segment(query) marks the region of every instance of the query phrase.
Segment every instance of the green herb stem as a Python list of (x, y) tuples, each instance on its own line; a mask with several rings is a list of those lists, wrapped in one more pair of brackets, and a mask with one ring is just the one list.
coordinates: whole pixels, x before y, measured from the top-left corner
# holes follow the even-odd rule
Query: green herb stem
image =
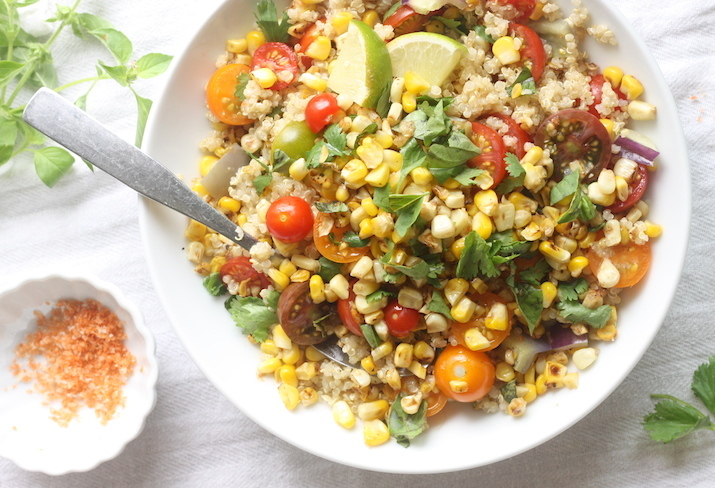
[(53, 90), (58, 93), (71, 87), (81, 84), (89, 82), (98, 82), (96, 81), (111, 79), (106, 73), (105, 75), (90, 77), (75, 81), (67, 83), (58, 87)]

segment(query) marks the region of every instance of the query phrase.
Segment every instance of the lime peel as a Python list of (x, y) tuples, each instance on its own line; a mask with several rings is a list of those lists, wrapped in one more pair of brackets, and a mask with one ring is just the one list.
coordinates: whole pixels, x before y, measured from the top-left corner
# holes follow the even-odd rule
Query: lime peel
[(432, 85), (441, 86), (452, 73), (467, 52), (467, 48), (457, 41), (441, 34), (422, 32), (417, 32), (400, 36), (388, 43), (387, 48), (391, 59), (394, 77), (404, 77), (407, 72), (411, 71), (423, 78)]

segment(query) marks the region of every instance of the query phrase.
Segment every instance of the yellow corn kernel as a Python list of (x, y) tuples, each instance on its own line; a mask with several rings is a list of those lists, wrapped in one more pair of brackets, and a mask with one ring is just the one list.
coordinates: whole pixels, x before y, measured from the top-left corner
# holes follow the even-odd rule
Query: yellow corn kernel
[(280, 352), (280, 348), (277, 347), (275, 343), (272, 339), (267, 339), (260, 344), (260, 349), (263, 353), (275, 356)]
[(608, 119), (599, 119), (602, 124), (606, 129), (611, 139), (613, 139), (614, 135), (615, 135), (614, 130), (614, 124), (612, 120)]
[(359, 239), (368, 239), (374, 235), (374, 229), (372, 221), (374, 219), (368, 218), (364, 218), (359, 224)]
[(348, 190), (347, 189), (344, 185), (341, 185), (337, 188), (336, 193), (336, 199), (341, 202), (343, 202), (347, 201), (350, 195)]
[(372, 356), (369, 355), (367, 356), (361, 360), (361, 367), (367, 372), (372, 375), (375, 375), (377, 371), (374, 361), (372, 357)]
[(434, 358), (435, 354), (434, 348), (424, 341), (419, 341), (413, 345), (413, 353), (414, 357), (420, 360), (425, 360), (430, 361)]
[(355, 416), (352, 411), (348, 404), (344, 400), (339, 400), (333, 404), (332, 411), (333, 417), (336, 422), (342, 427), (347, 429), (351, 429), (355, 424), (356, 420)]
[(378, 213), (379, 209), (374, 203), (372, 197), (368, 197), (361, 199), (360, 204), (370, 217), (375, 217)]
[(560, 264), (567, 264), (571, 256), (569, 252), (565, 250), (560, 248), (551, 242), (549, 241), (541, 241), (539, 245), (539, 251), (545, 256)]
[(368, 10), (363, 14), (362, 19), (363, 22), (372, 28), (377, 24), (380, 20), (379, 14), (374, 10)]
[(329, 38), (321, 35), (316, 37), (314, 41), (309, 45), (304, 54), (313, 59), (319, 60), (321, 61), (325, 60), (329, 57), (331, 50), (331, 42)]
[(543, 308), (549, 308), (553, 302), (556, 297), (557, 293), (557, 287), (552, 283), (548, 281), (541, 283), (540, 288), (542, 292)]
[(608, 81), (614, 89), (618, 88), (621, 84), (624, 74), (622, 70), (618, 67), (614, 66), (609, 66), (603, 70), (603, 75), (606, 81)]
[(644, 88), (640, 81), (634, 77), (630, 75), (624, 75), (621, 81), (620, 89), (626, 96), (630, 100), (634, 100), (641, 96), (644, 91)]
[[(412, 71), (407, 71), (404, 76), (405, 84), (405, 89), (410, 93), (415, 96), (419, 95), (426, 91), (430, 89), (430, 84), (423, 77), (416, 73)], [(404, 107), (404, 101), (403, 103), (403, 109)]]
[(224, 210), (235, 213), (239, 213), (241, 206), (241, 202), (230, 197), (224, 196), (219, 199), (218, 203), (218, 207)]
[(523, 87), (521, 83), (515, 83), (513, 86), (511, 96), (512, 100), (520, 97), (523, 91)]
[(394, 358), (393, 361), (396, 367), (400, 367), (404, 368), (408, 368), (413, 359), (414, 349), (413, 345), (406, 343), (401, 343), (396, 346)]
[(586, 249), (588, 248), (595, 242), (596, 238), (596, 233), (594, 232), (589, 232), (584, 238), (579, 241), (579, 247), (582, 249)]
[(659, 237), (662, 233), (662, 226), (654, 223), (648, 220), (645, 221), (646, 226), (645, 233), (648, 237), (653, 238)]
[(588, 258), (584, 256), (577, 256), (572, 258), (569, 262), (567, 267), (569, 272), (571, 273), (572, 277), (577, 277), (581, 274), (582, 270), (588, 266), (589, 262)]
[(212, 273), (216, 273), (220, 271), (221, 267), (225, 264), (226, 260), (227, 259), (223, 256), (214, 256), (211, 260), (209, 265), (210, 267), (210, 272)]
[(299, 366), (295, 368), (296, 378), (302, 381), (308, 381), (315, 377), (317, 373), (316, 363), (312, 361), (306, 361)]
[(441, 34), (444, 34), (445, 30), (445, 26), (444, 23), (436, 19), (433, 19), (426, 23), (424, 27), (426, 32)]
[(546, 379), (543, 373), (539, 375), (538, 375), (536, 379), (535, 385), (536, 393), (539, 395), (543, 394), (547, 391), (546, 380)]
[(484, 190), (477, 192), (474, 196), (474, 203), (479, 210), (488, 216), (493, 216), (497, 209), (499, 202), (498, 198), (494, 190)]
[(536, 388), (534, 384), (527, 384), (529, 383), (522, 385), (528, 390), (527, 392), (522, 398), (528, 403), (529, 403), (536, 399), (537, 395)]
[(291, 282), (298, 283), (302, 283), (308, 281), (310, 278), (310, 272), (307, 270), (296, 270), (295, 272), (290, 275)]
[(217, 148), (213, 151), (216, 157), (220, 158), (226, 153), (228, 149), (225, 147), (222, 146)]
[(483, 280), (479, 278), (474, 278), (470, 283), (471, 288), (477, 293), (480, 294), (486, 293), (488, 290), (488, 286)]
[[(424, 380), (426, 377), (426, 368), (422, 364), (415, 360), (413, 360), (407, 369), (414, 375), (419, 378)], [(398, 376), (399, 379), (399, 373)]]
[(215, 156), (207, 155), (202, 158), (199, 163), (199, 169), (201, 176), (206, 176), (210, 170), (216, 163), (219, 159)]
[(197, 182), (197, 183), (193, 184), (191, 188), (195, 193), (202, 197), (208, 195), (208, 191), (206, 189), (202, 184)]
[(504, 65), (512, 64), (520, 61), (521, 57), (519, 52), (515, 47), (515, 42), (513, 38), (509, 36), (503, 36), (496, 40), (492, 47), (492, 51), (495, 57)]
[(358, 417), (364, 420), (383, 419), (388, 411), (390, 406), (387, 401), (381, 399), (361, 404), (358, 408)]
[(477, 327), (473, 327), (465, 331), (464, 337), (465, 345), (471, 350), (476, 351), (481, 350), (486, 348), (490, 346), (490, 341), (485, 337)]
[(432, 182), (433, 176), (431, 172), (426, 168), (422, 167), (418, 167), (413, 169), (410, 173), (414, 183), (418, 185), (427, 185)]
[(295, 409), (300, 402), (300, 393), (296, 387), (292, 385), (286, 383), (282, 383), (278, 388), (279, 395), (287, 409), (291, 410)]
[(390, 436), (389, 429), (383, 421), (378, 419), (364, 421), (363, 432), (364, 443), (369, 446), (377, 446), (383, 444), (389, 440)]
[(544, 376), (547, 387), (554, 388), (561, 388), (564, 386), (563, 379), (568, 372), (568, 370), (566, 366), (557, 362), (551, 361), (547, 361), (545, 367), (543, 375)]
[(297, 181), (301, 181), (308, 175), (309, 171), (306, 164), (305, 159), (301, 158), (292, 163), (289, 168), (289, 174), (293, 179)]
[(393, 343), (389, 341), (385, 341), (376, 348), (371, 351), (371, 354), (374, 360), (378, 360), (392, 353), (394, 349)]
[(462, 16), (462, 12), (459, 8), (454, 6), (449, 6), (442, 15), (444, 18), (449, 19), (456, 19)]
[(397, 172), (401, 170), (403, 162), (403, 158), (401, 154), (397, 151), (388, 149), (384, 149), (383, 162), (388, 165), (389, 170), (392, 172)]
[(268, 275), (275, 284), (277, 291), (281, 292), (290, 284), (290, 280), (289, 276), (278, 270), (279, 269), (271, 268), (268, 271)]
[(389, 180), (390, 170), (388, 164), (383, 162), (377, 167), (368, 173), (364, 178), (365, 181), (374, 187), (383, 187), (387, 184)]
[(458, 259), (459, 259), (463, 250), (465, 246), (465, 238), (463, 237), (454, 241), (452, 245), (450, 246), (450, 250), (457, 260)]
[(540, 1), (538, 1), (535, 5), (534, 9), (530, 15), (529, 18), (531, 20), (538, 20), (543, 16), (543, 12), (544, 2)]
[(462, 185), (458, 181), (453, 178), (449, 178), (441, 185), (445, 188), (449, 190), (453, 190), (458, 188)]
[(249, 32), (246, 37), (247, 47), (249, 54), (253, 55), (257, 49), (261, 46), (266, 43), (265, 35), (260, 31), (253, 30)]
[(495, 368), (495, 377), (500, 381), (507, 383), (515, 379), (516, 375), (514, 370), (512, 366), (507, 363), (502, 361), (497, 364)]
[(491, 218), (484, 213), (480, 211), (472, 218), (472, 229), (477, 232), (480, 237), (485, 240), (491, 236), (494, 227)]
[(296, 369), (294, 365), (290, 364), (283, 364), (278, 370), (279, 378), (281, 382), (297, 388), (298, 384), (298, 379), (296, 373)]
[(449, 280), (446, 284), (444, 289), (444, 293), (445, 297), (450, 305), (456, 305), (466, 294), (469, 289), (469, 282), (461, 278), (454, 278)]
[(281, 367), (283, 363), (280, 359), (273, 357), (274, 358), (269, 358), (259, 363), (258, 368), (258, 373), (263, 375), (264, 374), (270, 374), (274, 373), (277, 369)]
[(528, 369), (524, 375), (524, 381), (525, 383), (534, 385), (536, 382), (536, 376), (535, 365), (531, 364), (533, 365)]
[(484, 324), (486, 328), (493, 330), (505, 331), (509, 324), (509, 320), (507, 306), (502, 303), (495, 303), (490, 309), (486, 316)]
[(454, 320), (460, 323), (465, 323), (469, 321), (474, 313), (476, 309), (476, 303), (470, 299), (466, 297), (462, 297), (451, 309), (451, 314)]
[(299, 77), (299, 81), (309, 88), (310, 88), (318, 92), (324, 92), (327, 88), (327, 82), (326, 80), (315, 75), (310, 73), (304, 73)]
[(297, 267), (288, 259), (284, 259), (280, 264), (278, 270), (279, 268), (279, 271), (287, 276), (290, 276), (297, 271)]
[(323, 279), (320, 275), (312, 275), (309, 282), (309, 286), (311, 298), (314, 303), (321, 303), (325, 301), (325, 285)]
[(364, 162), (359, 159), (352, 159), (345, 165), (341, 171), (341, 175), (348, 183), (352, 183), (354, 184), (364, 180), (368, 174), (368, 170)]
[(523, 164), (529, 163), (527, 164), (537, 165), (543, 157), (543, 149), (538, 146), (534, 146), (528, 150), (520, 162)]
[(306, 348), (305, 355), (307, 360), (314, 362), (317, 362), (322, 360), (325, 359), (325, 355), (321, 352), (316, 349), (312, 346)]
[(303, 354), (300, 348), (297, 344), (293, 344), (289, 350), (284, 351), (281, 359), (285, 363), (294, 365), (298, 363), (302, 358)]
[(596, 334), (599, 339), (605, 341), (613, 341), (617, 333), (616, 325), (612, 324), (608, 324), (600, 329), (596, 330)]
[(349, 24), (353, 17), (351, 13), (345, 11), (335, 14), (330, 20), (330, 23), (335, 30), (337, 35), (341, 35), (347, 31)]
[(260, 68), (251, 72), (252, 77), (261, 88), (267, 89), (271, 87), (276, 83), (278, 79), (276, 73), (269, 68)]
[(385, 149), (389, 149), (393, 145), (394, 141), (394, 137), (391, 133), (380, 130), (376, 132), (374, 136), (374, 140), (381, 146)]
[(410, 113), (416, 110), (417, 104), (415, 95), (409, 92), (404, 92), (401, 97), (401, 102), (403, 109), (406, 113)]
[(207, 232), (207, 228), (205, 225), (198, 222), (194, 220), (190, 220), (189, 224), (185, 231), (185, 236), (188, 240), (193, 241), (200, 241), (205, 236)]
[(312, 387), (305, 387), (300, 392), (300, 402), (305, 406), (309, 406), (316, 403), (319, 397), (317, 391)]
[(247, 50), (247, 42), (245, 38), (238, 39), (230, 39), (226, 41), (225, 48), (227, 52), (234, 54), (241, 54)]
[(469, 386), (467, 382), (463, 380), (453, 380), (449, 381), (449, 386), (451, 390), (455, 393), (465, 393), (469, 388)]
[(238, 224), (241, 226), (245, 225), (247, 222), (248, 218), (246, 214), (240, 214), (237, 219)]

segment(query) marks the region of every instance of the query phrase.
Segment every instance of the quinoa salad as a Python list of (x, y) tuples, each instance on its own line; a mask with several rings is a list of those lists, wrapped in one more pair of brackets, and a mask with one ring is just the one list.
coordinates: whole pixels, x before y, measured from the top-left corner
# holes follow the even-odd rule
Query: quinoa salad
[[(579, 372), (593, 366), (602, 343), (617, 340), (619, 293), (642, 280), (651, 262), (651, 241), (663, 232), (659, 225), (648, 220), (648, 180), (657, 176), (658, 149), (649, 138), (628, 127), (630, 119), (655, 124), (656, 107), (646, 101), (643, 85), (623, 67), (595, 65), (580, 47), (585, 36), (617, 48), (617, 41), (607, 26), (591, 24), (585, 1), (573, 0), (570, 12), (547, 0), (294, 0), (284, 12), (269, 0), (261, 0), (255, 5), (255, 29), (228, 41), (206, 86), (208, 124), (193, 190), (258, 241), (249, 252), (194, 220), (186, 228), (187, 253), (209, 294), (221, 296), (239, 331), (261, 351), (256, 374), (277, 381), (277, 400), (293, 411), (326, 401), (340, 427), (361, 429), (369, 447), (394, 441), (406, 447), (450, 401), (461, 403), (463, 408), (518, 417), (528, 414), (528, 404), (556, 389), (579, 387)], [(230, 178), (215, 177), (237, 152), (248, 161)], [(348, 365), (327, 358), (319, 349), (336, 342)]]

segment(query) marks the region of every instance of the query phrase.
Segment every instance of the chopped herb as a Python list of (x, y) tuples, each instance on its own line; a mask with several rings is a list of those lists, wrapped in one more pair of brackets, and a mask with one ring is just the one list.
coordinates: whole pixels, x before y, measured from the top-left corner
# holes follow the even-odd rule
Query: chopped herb
[(515, 238), (513, 231), (509, 230), (505, 231), (492, 233), (488, 240), (488, 241), (492, 247), (498, 246), (496, 254), (500, 256), (511, 257), (517, 257), (529, 251), (532, 243), (527, 241), (521, 241)]
[(591, 232), (596, 232), (604, 227), (606, 223), (605, 219), (603, 222), (602, 222), (596, 226), (588, 229), (590, 233)]
[(383, 187), (375, 188), (373, 196), (373, 203), (379, 208), (387, 212), (392, 212), (389, 202), (389, 198), (391, 189), (389, 183)]
[(221, 280), (220, 273), (214, 272), (207, 276), (203, 281), (203, 285), (210, 294), (214, 296), (219, 296), (224, 294), (227, 292), (227, 288)]
[(267, 186), (269, 186), (273, 180), (272, 170), (265, 164), (259, 159), (252, 155), (251, 155), (266, 171), (266, 173), (254, 178), (253, 183), (254, 186), (258, 195), (261, 195)]
[(273, 153), (273, 159), (272, 170), (275, 172), (279, 172), (294, 162), (295, 161), (289, 157), (285, 152), (277, 148)]
[(350, 149), (346, 151), (347, 143), (347, 135), (341, 131), (340, 127), (336, 124), (330, 124), (324, 133), (324, 138), (325, 138), (329, 156), (345, 156), (350, 154)]
[(471, 280), (477, 277), (480, 273), (488, 277), (495, 277), (499, 275), (499, 271), (492, 259), (493, 255), (490, 255), (491, 250), (491, 246), (480, 236), (475, 231), (471, 231), (465, 238), (465, 245), (460, 256), (456, 271), (456, 277)]
[(579, 187), (579, 172), (573, 172), (561, 178), (563, 179), (555, 185), (551, 190), (550, 195), (550, 204), (554, 205), (564, 199), (576, 193)]
[(477, 178), (479, 178), (485, 171), (481, 169), (477, 168), (469, 168), (465, 168), (459, 173), (453, 176), (454, 179), (464, 186), (470, 186), (478, 184)]
[(246, 98), (244, 94), (247, 85), (251, 78), (249, 74), (244, 72), (240, 74), (237, 78), (237, 83), (234, 95), (241, 101), (244, 101)]
[(369, 303), (380, 300), (387, 297), (393, 297), (398, 295), (393, 292), (388, 291), (380, 289), (366, 296), (366, 301)]
[(341, 273), (341, 264), (332, 261), (326, 258), (321, 256), (318, 260), (321, 266), (318, 273), (325, 282), (329, 282), (333, 277)]
[(433, 312), (439, 313), (451, 320), (453, 320), (450, 309), (442, 295), (437, 290), (433, 290), (431, 299), (428, 305), (427, 304), (427, 309)]
[(508, 193), (515, 189), (515, 188), (522, 187), (524, 183), (525, 171), (521, 165), (518, 157), (512, 153), (507, 153), (506, 158), (505, 156), (506, 169), (510, 177), (506, 178), (502, 182), (497, 188), (497, 192), (503, 194)]
[(322, 163), (321, 158), (323, 154), (323, 150), (326, 145), (324, 141), (318, 140), (313, 146), (310, 150), (305, 157), (307, 169), (314, 169), (319, 167)]
[(401, 177), (399, 181), (398, 187), (400, 186), (408, 174), (414, 169), (422, 166), (426, 159), (426, 154), (415, 138), (412, 138), (401, 148), (400, 153), (403, 159), (403, 163), (401, 171)]
[(415, 223), (419, 217), (425, 195), (426, 196), (430, 194), (426, 192), (418, 195), (390, 195), (388, 199), (389, 203), (397, 217), (394, 227), (395, 230), (400, 237), (404, 236), (407, 232)]
[(510, 403), (514, 399), (518, 397), (516, 390), (516, 380), (512, 380), (507, 383), (501, 387), (500, 391), (506, 403)]
[(254, 13), (258, 27), (263, 32), (267, 42), (280, 42), (287, 43), (290, 39), (290, 35), (288, 31), (290, 24), (287, 13), (283, 12), (281, 20), (279, 21), (276, 7), (272, 0), (259, 0)]
[(541, 317), (541, 313), (543, 309), (543, 294), (540, 288), (531, 285), (523, 282), (516, 282), (511, 288), (515, 296), (517, 305), (527, 323), (530, 333), (533, 333)]
[(463, 165), (470, 159), (480, 154), (480, 149), (461, 131), (453, 130), (446, 139), (440, 137), (435, 143), (430, 146), (427, 152), (427, 167), (431, 169), (434, 168), (452, 168)]
[(438, 20), (443, 23), (445, 27), (460, 35), (464, 35), (468, 34), (468, 30), (464, 24), (464, 19), (451, 19), (440, 16), (435, 16), (430, 19), (433, 20)]
[(370, 242), (370, 238), (364, 239), (360, 239), (358, 235), (353, 231), (348, 231), (343, 235), (342, 240), (344, 242), (349, 246), (355, 248), (366, 247)]
[(382, 342), (379, 337), (375, 331), (374, 327), (368, 324), (361, 324), (360, 327), (366, 340), (372, 349), (377, 348)]
[(492, 44), (497, 41), (494, 37), (486, 33), (486, 27), (483, 25), (478, 25), (474, 27), (474, 29), (478, 36), (485, 40), (487, 42), (491, 44)]
[(225, 306), (231, 315), (237, 326), (241, 329), (244, 334), (253, 336), (256, 341), (263, 342), (268, 339), (270, 328), (279, 322), (274, 308), (272, 308), (264, 300), (258, 297), (241, 297), (233, 294), (225, 303)]
[(398, 8), (402, 5), (402, 1), (397, 1), (386, 11), (383, 17), (385, 19), (386, 19), (397, 11)]
[(401, 406), (401, 401), (404, 394), (400, 392), (392, 404), (387, 421), (388, 427), (391, 435), (396, 439), (397, 443), (404, 447), (409, 447), (411, 440), (424, 431), (427, 427), (426, 415), (427, 407), (427, 401), (423, 400), (417, 412), (411, 415), (406, 413)]
[(578, 280), (567, 282), (560, 282), (558, 286), (558, 292), (561, 301), (573, 301), (579, 299), (579, 295), (587, 291), (589, 287), (588, 282), (582, 278), (576, 279)]
[(599, 329), (605, 326), (611, 316), (612, 308), (610, 305), (603, 305), (595, 309), (591, 309), (586, 307), (580, 302), (572, 300), (561, 300), (556, 307), (562, 316), (573, 323), (585, 323), (589, 325), (593, 328)]
[(524, 270), (519, 273), (519, 279), (522, 281), (538, 287), (540, 285), (544, 278), (552, 269), (545, 259), (541, 259), (534, 265)]
[(452, 129), (453, 125), (450, 118), (444, 111), (446, 107), (444, 99), (440, 99), (437, 104), (432, 107), (428, 101), (423, 102), (418, 108), (403, 119), (405, 121), (411, 122), (416, 126), (412, 136), (424, 142), (426, 146), (430, 146), (437, 137), (448, 135)]
[(349, 210), (348, 206), (344, 202), (335, 201), (331, 202), (316, 202), (315, 205), (319, 212), (324, 213), (331, 213), (348, 212)]
[(558, 224), (567, 223), (577, 219), (587, 222), (594, 218), (597, 213), (596, 207), (581, 188), (579, 187), (576, 191), (567, 211), (558, 219)]
[(537, 90), (535, 81), (533, 76), (531, 72), (528, 68), (523, 68), (522, 70), (515, 80), (515, 82), (506, 89), (508, 95), (511, 96), (514, 89), (517, 85), (521, 85), (521, 91), (519, 96), (528, 95), (532, 95), (536, 94)]

